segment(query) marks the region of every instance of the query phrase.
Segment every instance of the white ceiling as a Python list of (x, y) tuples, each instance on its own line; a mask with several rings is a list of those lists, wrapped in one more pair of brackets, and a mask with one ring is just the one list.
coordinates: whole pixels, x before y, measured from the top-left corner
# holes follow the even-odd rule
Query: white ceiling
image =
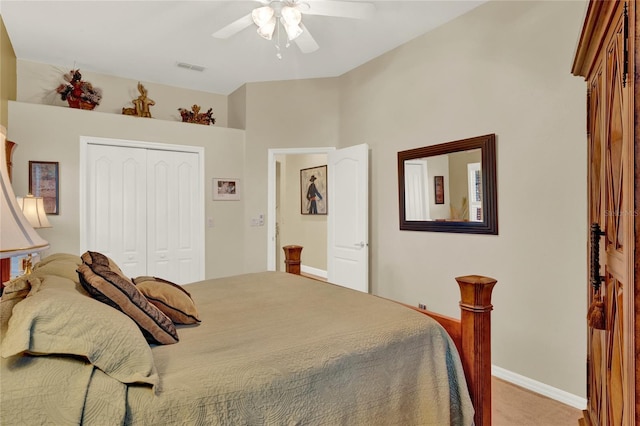
[[(295, 44), (283, 50), (283, 59), (276, 59), (275, 41), (267, 41), (258, 36), (253, 25), (228, 39), (215, 39), (211, 34), (259, 6), (258, 1), (178, 0), (153, 1), (149, 0), (125, 1), (105, 0), (64, 1), (0, 0), (0, 12), (18, 59), (51, 64), (64, 69), (78, 68), (82, 70), (226, 95), (232, 92), (246, 82), (250, 82), (338, 76), (470, 10), (486, 1), (437, 0), (411, 1), (370, 1), (377, 7), (373, 18), (365, 20), (321, 16), (303, 15), (303, 23), (321, 47), (315, 52), (303, 55)], [(202, 72), (180, 68), (178, 62), (201, 66), (206, 69)]]

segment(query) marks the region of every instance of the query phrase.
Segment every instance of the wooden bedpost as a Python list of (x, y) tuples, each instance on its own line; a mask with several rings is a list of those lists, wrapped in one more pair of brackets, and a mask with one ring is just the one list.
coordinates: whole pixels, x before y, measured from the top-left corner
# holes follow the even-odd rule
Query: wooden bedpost
[(301, 260), (301, 252), (303, 248), (302, 246), (294, 245), (283, 246), (285, 257), (286, 272), (294, 274), (300, 275), (301, 271), (301, 266), (300, 268)]
[(493, 308), (491, 301), (492, 290), (497, 281), (491, 278), (475, 275), (456, 277), (460, 289), (461, 297), (460, 305), (461, 311), (461, 359), (465, 370), (467, 382), (474, 405), (475, 411), (475, 426), (491, 426), (491, 312)]
[[(452, 339), (459, 353), (471, 399), (475, 410), (474, 419), (474, 426), (491, 426), (492, 407), (491, 402), (491, 312), (494, 308), (491, 302), (492, 290), (498, 280), (488, 277), (476, 275), (456, 277), (460, 290), (461, 298), (460, 302), (461, 316), (460, 320), (442, 315), (431, 311), (402, 303), (401, 304), (409, 308), (431, 317), (444, 327)], [(300, 274), (300, 257), (302, 246), (284, 246), (286, 271), (295, 274)]]

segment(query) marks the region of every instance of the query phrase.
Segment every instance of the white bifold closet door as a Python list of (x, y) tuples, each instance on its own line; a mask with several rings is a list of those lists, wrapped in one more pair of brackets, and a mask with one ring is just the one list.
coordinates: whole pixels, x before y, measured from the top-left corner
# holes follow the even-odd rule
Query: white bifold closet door
[(130, 277), (145, 275), (157, 276), (181, 284), (200, 280), (201, 255), (198, 242), (203, 229), (196, 212), (199, 205), (199, 159), (197, 153), (169, 151), (93, 144), (87, 146), (87, 244), (89, 250), (99, 251), (112, 258), (122, 269), (124, 274)]

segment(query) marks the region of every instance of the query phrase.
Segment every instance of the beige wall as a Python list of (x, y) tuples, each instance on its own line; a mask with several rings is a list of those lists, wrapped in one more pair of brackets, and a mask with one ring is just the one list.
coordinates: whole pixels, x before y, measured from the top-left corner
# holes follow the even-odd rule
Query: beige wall
[[(372, 156), (371, 207), (371, 279), (374, 293), (413, 304), (424, 303), (430, 308), (457, 317), (458, 293), (453, 277), (469, 274), (484, 274), (499, 279), (494, 291), (493, 364), (579, 396), (585, 396), (586, 298), (586, 187), (585, 82), (570, 75), (571, 65), (585, 9), (584, 1), (491, 1), (454, 21), (408, 43), (342, 77), (340, 144), (344, 146), (362, 142), (370, 144)], [(398, 231), (397, 151), (491, 133), (497, 134), (499, 236), (492, 236)]]
[(228, 112), (228, 127), (240, 129), (246, 129), (246, 112), (247, 108), (246, 101), (246, 85), (242, 85), (242, 86), (229, 95), (227, 100)]
[(12, 45), (5, 28), (1, 14), (0, 16), (0, 125), (8, 127), (8, 100), (16, 100), (17, 84), (16, 57)]
[[(245, 221), (249, 223), (250, 219), (267, 210), (267, 152), (271, 148), (322, 147), (336, 146), (339, 142), (338, 138), (339, 116), (338, 110), (340, 90), (337, 79), (329, 78), (278, 82), (250, 83), (246, 84), (246, 151), (245, 155), (246, 185), (245, 189), (246, 199)], [(263, 227), (250, 227), (245, 234), (245, 268), (247, 272), (264, 270), (267, 263), (267, 228)]]
[(14, 177), (13, 186), (16, 194), (26, 194), (28, 190), (28, 160), (59, 161), (60, 197), (60, 214), (47, 216), (53, 228), (38, 230), (39, 234), (50, 242), (51, 248), (45, 253), (66, 252), (79, 254), (80, 246), (79, 211), (79, 188), (80, 136), (89, 136), (196, 146), (204, 147), (205, 183), (204, 187), (205, 217), (213, 218), (214, 227), (209, 228), (202, 224), (205, 235), (206, 278), (231, 275), (244, 272), (242, 259), (244, 226), (243, 215), (245, 201), (212, 201), (212, 177), (243, 177), (244, 131), (186, 123), (134, 117), (37, 104), (10, 102), (8, 137), (18, 143), (13, 162)]
[[(230, 126), (247, 129), (221, 145), (234, 160), (225, 162), (208, 130), (201, 143), (207, 147), (207, 180), (218, 170), (226, 176), (243, 175), (243, 200), (239, 204), (207, 205), (207, 214), (223, 214), (224, 219), (207, 232), (208, 277), (237, 269), (249, 272), (265, 269), (267, 254), (267, 227), (249, 227), (250, 219), (267, 210), (267, 149), (272, 148), (348, 146), (367, 142), (371, 148), (370, 217), (371, 284), (374, 293), (413, 304), (424, 303), (431, 309), (458, 317), (458, 292), (453, 277), (477, 272), (500, 280), (494, 292), (493, 363), (500, 367), (579, 396), (585, 396), (586, 298), (586, 186), (585, 83), (570, 75), (570, 68), (585, 9), (585, 0), (573, 1), (493, 1), (338, 78), (248, 84), (230, 96)], [(489, 133), (497, 134), (499, 236), (492, 236), (398, 231), (397, 151)], [(62, 191), (73, 190), (77, 172), (77, 152), (73, 151), (79, 134), (177, 142), (163, 134), (185, 124), (157, 121), (155, 126), (135, 118), (112, 115), (95, 124), (96, 113), (16, 103), (10, 106), (9, 136), (16, 135), (23, 144), (16, 166), (24, 171), (26, 161), (36, 153), (44, 159), (64, 158)], [(74, 238), (75, 195), (65, 193), (62, 209), (70, 216), (53, 220), (56, 248), (60, 238)], [(79, 130), (61, 130), (61, 115), (73, 113), (82, 118)], [(121, 125), (124, 120), (139, 120), (134, 127)], [(25, 191), (24, 175), (19, 187)], [(224, 266), (228, 259), (234, 267)]]

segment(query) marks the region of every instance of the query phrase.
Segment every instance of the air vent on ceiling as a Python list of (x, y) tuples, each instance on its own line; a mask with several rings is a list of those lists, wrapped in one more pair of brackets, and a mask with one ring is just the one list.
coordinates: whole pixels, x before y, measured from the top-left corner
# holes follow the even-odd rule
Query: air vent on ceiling
[(177, 65), (179, 67), (192, 70), (201, 72), (205, 70), (205, 67), (197, 65), (182, 62), (178, 62)]

